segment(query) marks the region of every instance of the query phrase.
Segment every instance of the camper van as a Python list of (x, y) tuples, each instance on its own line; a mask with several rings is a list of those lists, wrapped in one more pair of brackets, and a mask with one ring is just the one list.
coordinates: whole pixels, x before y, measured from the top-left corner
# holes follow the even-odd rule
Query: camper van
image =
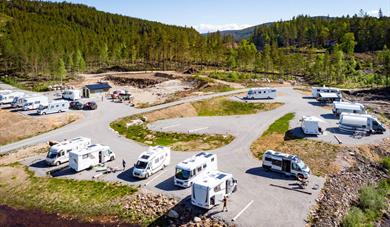
[(25, 94), (23, 95), (14, 97), (14, 98), (11, 103), (11, 107), (14, 108), (18, 108), (22, 107), (23, 102), (23, 98), (24, 98), (29, 96)]
[(319, 122), (323, 122), (322, 120), (314, 116), (303, 116), (301, 120), (301, 127), (304, 134), (313, 135), (317, 135), (322, 134), (323, 131), (322, 130), (319, 125)]
[(246, 98), (247, 99), (267, 99), (276, 98), (276, 89), (272, 88), (265, 87), (263, 88), (251, 88), (248, 92)]
[(91, 144), (91, 139), (83, 137), (77, 137), (75, 138), (70, 140), (66, 140), (57, 144), (53, 145), (49, 150), (49, 151), (45, 160), (48, 165), (59, 165), (61, 164), (69, 161), (69, 152), (74, 151), (79, 151), (85, 148)]
[(204, 175), (200, 178), (195, 181), (192, 186), (191, 201), (193, 205), (203, 208), (208, 209), (214, 208), (213, 207), (222, 203), (224, 197), (230, 195), (237, 190), (237, 180), (234, 179), (232, 174), (222, 172), (218, 171), (213, 171)]
[(77, 172), (93, 167), (101, 163), (104, 163), (115, 160), (115, 155), (112, 151), (109, 146), (105, 146), (98, 144), (93, 144), (82, 150), (78, 150), (72, 151), (69, 154), (69, 167)]
[(149, 149), (141, 154), (138, 159), (134, 166), (133, 171), (133, 176), (139, 178), (147, 178), (160, 170), (164, 169), (164, 168), (170, 164), (170, 151), (171, 151), (169, 147), (159, 146), (155, 146), (153, 147), (149, 147)]
[(384, 125), (376, 118), (371, 115), (365, 114), (343, 113), (341, 113), (339, 123), (339, 127), (340, 131), (349, 132), (353, 133), (357, 131), (360, 131), (368, 133), (382, 133), (386, 131), (386, 129)]
[(23, 98), (23, 103), (22, 107), (24, 111), (37, 109), (38, 108), (42, 105), (43, 106), (48, 106), (48, 98), (45, 96), (29, 96), (31, 97), (27, 97)]
[(365, 114), (367, 113), (363, 105), (359, 103), (340, 102), (333, 102), (333, 106), (332, 111), (336, 116), (338, 116), (342, 113), (352, 113)]
[(289, 176), (294, 176), (298, 178), (302, 178), (307, 179), (310, 175), (310, 170), (308, 166), (306, 166), (304, 162), (297, 156), (284, 153), (278, 152), (271, 150), (267, 150), (263, 155), (262, 163), (262, 167), (267, 170), (270, 170), (283, 173)]
[(325, 87), (312, 87), (312, 97), (315, 98), (319, 98), (321, 93), (334, 93), (338, 95), (338, 97), (341, 97), (341, 94), (340, 89), (336, 88), (328, 87), (323, 86)]
[(19, 97), (21, 97), (25, 95), (25, 93), (21, 92), (9, 92), (11, 93), (1, 94), (0, 95), (0, 105), (9, 104), (11, 104), (13, 102), (14, 98)]
[(216, 154), (202, 152), (177, 164), (176, 166), (174, 180), (174, 185), (185, 188), (190, 187), (195, 180), (200, 177), (204, 174), (211, 171), (218, 169), (217, 164), (217, 158)]
[(49, 103), (48, 106), (46, 106), (40, 105), (37, 111), (37, 114), (41, 115), (45, 115), (47, 114), (64, 112), (69, 110), (69, 103), (70, 102), (61, 100), (59, 101), (54, 101)]
[(81, 91), (79, 90), (64, 90), (62, 94), (62, 98), (65, 99), (74, 101), (80, 99), (81, 99)]

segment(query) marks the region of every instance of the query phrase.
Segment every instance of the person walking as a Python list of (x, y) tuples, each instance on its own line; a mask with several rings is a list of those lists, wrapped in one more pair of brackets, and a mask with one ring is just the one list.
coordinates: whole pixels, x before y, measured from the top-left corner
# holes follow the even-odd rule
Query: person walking
[(122, 163), (123, 167), (123, 171), (124, 171), (126, 167), (126, 163), (124, 159), (123, 159)]
[(227, 198), (229, 198), (225, 195), (222, 201), (223, 201), (223, 208), (222, 212), (226, 212), (224, 211), (228, 212), (227, 205)]

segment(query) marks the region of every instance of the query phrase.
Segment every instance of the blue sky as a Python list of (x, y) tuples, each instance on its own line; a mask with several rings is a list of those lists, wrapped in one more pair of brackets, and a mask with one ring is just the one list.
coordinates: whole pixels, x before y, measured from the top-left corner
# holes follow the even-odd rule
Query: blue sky
[(111, 1), (107, 0), (66, 0), (69, 2), (85, 4), (96, 8), (103, 11), (156, 21), (171, 24), (192, 27), (201, 32), (232, 29), (239, 29), (250, 26), (282, 19), (285, 20), (300, 14), (305, 14), (313, 16), (326, 15), (334, 16), (351, 15), (358, 13), (361, 8), (366, 12), (371, 15), (377, 16), (378, 9), (381, 8), (385, 15), (390, 15), (390, 0), (280, 0), (276, 1), (252, 0), (115, 0)]

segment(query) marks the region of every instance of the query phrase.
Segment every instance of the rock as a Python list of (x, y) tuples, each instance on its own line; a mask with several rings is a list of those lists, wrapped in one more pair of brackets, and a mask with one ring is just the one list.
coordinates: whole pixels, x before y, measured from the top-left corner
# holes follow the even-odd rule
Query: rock
[(168, 217), (176, 219), (179, 218), (179, 215), (175, 210), (171, 209), (168, 213), (167, 215)]
[(202, 219), (196, 216), (193, 218), (193, 220), (195, 223), (199, 223), (203, 220)]

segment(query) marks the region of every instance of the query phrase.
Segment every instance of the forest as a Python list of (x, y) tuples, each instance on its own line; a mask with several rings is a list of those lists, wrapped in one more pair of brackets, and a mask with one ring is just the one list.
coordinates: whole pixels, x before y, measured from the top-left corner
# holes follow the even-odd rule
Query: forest
[(357, 15), (338, 18), (299, 16), (288, 21), (280, 21), (256, 27), (252, 37), (237, 43), (231, 36), (223, 36), (218, 32), (202, 35), (192, 28), (175, 26), (119, 15), (102, 12), (84, 5), (38, 1), (10, 0), (0, 0), (0, 79), (5, 81), (4, 75), (28, 77), (36, 81), (44, 80), (57, 81), (78, 73), (97, 71), (112, 67), (123, 67), (130, 70), (138, 70), (153, 69), (164, 70), (168, 69), (179, 70), (189, 67), (197, 67), (203, 69), (220, 69), (248, 73), (253, 73), (280, 78), (295, 76), (301, 76), (311, 83), (320, 84), (354, 86), (389, 86), (390, 58), (390, 18), (380, 15), (373, 17), (361, 12)]

